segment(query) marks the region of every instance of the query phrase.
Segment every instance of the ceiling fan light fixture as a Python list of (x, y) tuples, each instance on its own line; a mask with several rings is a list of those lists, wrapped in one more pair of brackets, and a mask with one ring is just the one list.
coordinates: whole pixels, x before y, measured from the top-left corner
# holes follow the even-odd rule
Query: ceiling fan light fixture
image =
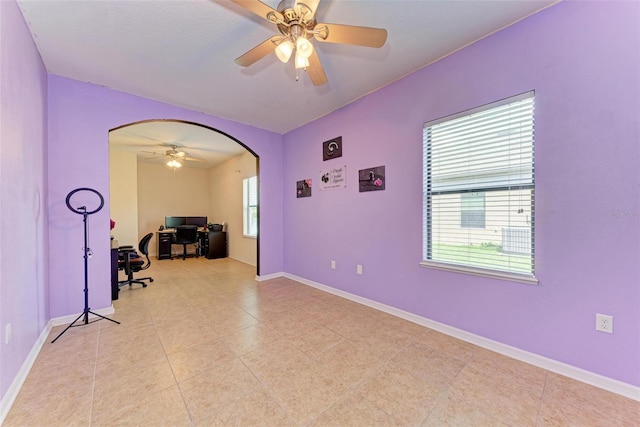
[(308, 58), (312, 55), (313, 51), (313, 44), (309, 40), (304, 37), (298, 37), (296, 41), (296, 54), (304, 58)]
[(306, 57), (304, 57), (298, 53), (296, 53), (295, 58), (295, 68), (298, 69), (303, 69), (309, 67), (310, 63), (309, 64), (309, 59)]
[(287, 63), (292, 55), (294, 46), (292, 42), (287, 38), (278, 45), (275, 50), (276, 55), (281, 62)]
[(181, 167), (183, 165), (177, 160), (172, 158), (172, 159), (167, 162), (167, 166), (168, 166), (174, 169)]

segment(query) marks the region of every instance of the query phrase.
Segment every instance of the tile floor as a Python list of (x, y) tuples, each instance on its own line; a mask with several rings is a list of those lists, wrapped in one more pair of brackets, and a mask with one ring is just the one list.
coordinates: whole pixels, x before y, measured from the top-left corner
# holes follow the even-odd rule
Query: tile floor
[(114, 304), (119, 325), (105, 320), (68, 330), (54, 345), (48, 342), (65, 327), (54, 327), (3, 426), (388, 426), (640, 426), (640, 403), (505, 357), (392, 316), (284, 278), (256, 283), (254, 267), (229, 259), (198, 259), (154, 261), (148, 272), (156, 281), (147, 287), (123, 288)]

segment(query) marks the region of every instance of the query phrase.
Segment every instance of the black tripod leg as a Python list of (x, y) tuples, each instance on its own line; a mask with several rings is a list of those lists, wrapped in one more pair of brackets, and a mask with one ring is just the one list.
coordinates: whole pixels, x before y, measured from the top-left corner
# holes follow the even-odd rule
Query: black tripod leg
[(70, 324), (53, 340), (50, 342), (53, 343), (61, 336), (70, 328), (74, 326), (74, 325), (80, 318), (84, 318), (84, 324), (88, 324), (88, 315), (91, 314), (100, 318), (108, 320), (117, 324), (121, 323), (117, 321), (88, 310), (88, 311), (82, 313)]
[(61, 336), (70, 328), (82, 317), (86, 314), (83, 312), (57, 336), (51, 343), (53, 343)]
[(89, 311), (87, 312), (93, 314), (93, 315), (101, 318), (104, 319), (108, 320), (117, 324), (120, 324), (120, 322), (107, 317), (101, 315), (91, 311)]

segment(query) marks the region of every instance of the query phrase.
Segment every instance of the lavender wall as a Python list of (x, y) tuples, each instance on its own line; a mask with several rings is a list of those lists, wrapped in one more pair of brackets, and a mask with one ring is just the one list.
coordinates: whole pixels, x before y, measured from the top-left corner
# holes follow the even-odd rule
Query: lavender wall
[[(284, 136), (284, 267), (287, 272), (614, 379), (640, 387), (640, 167), (640, 28), (640, 2), (563, 2), (491, 36), (327, 116)], [(539, 287), (418, 267), (421, 256), (421, 143), (424, 122), (534, 89), (536, 93), (536, 270)], [(347, 189), (321, 192), (317, 185), (320, 168), (341, 164), (348, 166)], [(381, 165), (386, 165), (386, 191), (358, 193), (357, 170)], [(321, 142), (342, 135), (345, 155), (337, 160), (322, 163)], [(596, 311), (615, 316), (615, 333), (611, 335), (594, 331)], [(295, 181), (314, 178), (312, 198), (295, 199)], [(356, 264), (363, 264), (364, 275), (355, 275)], [(330, 259), (337, 260), (337, 270), (329, 269)]]
[[(13, 2), (0, 1), (0, 102), (0, 344), (0, 397), (4, 398), (5, 394), (49, 319), (47, 300), (47, 267), (46, 250), (47, 244), (46, 193), (46, 102), (47, 96), (46, 71), (17, 5)], [(5, 345), (5, 327), (9, 322), (12, 326), (12, 341)], [(0, 403), (0, 421), (6, 408)]]
[(56, 76), (49, 76), (49, 205), (48, 210), (50, 230), (50, 295), (51, 317), (67, 315), (83, 311), (83, 239), (82, 216), (73, 213), (65, 206), (65, 198), (71, 190), (81, 187), (90, 187), (105, 195), (105, 208), (90, 217), (90, 246), (94, 254), (89, 264), (90, 307), (97, 309), (110, 306), (109, 229), (109, 182), (108, 131), (114, 127), (142, 120), (157, 119), (178, 119), (202, 124), (224, 132), (240, 141), (250, 148), (260, 157), (261, 245), (260, 274), (264, 275), (282, 271), (282, 139), (281, 135), (112, 90)]

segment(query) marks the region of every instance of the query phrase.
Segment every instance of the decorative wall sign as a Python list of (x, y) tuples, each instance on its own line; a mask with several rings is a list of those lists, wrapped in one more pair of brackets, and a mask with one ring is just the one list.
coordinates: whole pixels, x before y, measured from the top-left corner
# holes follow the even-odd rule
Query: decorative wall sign
[(311, 188), (312, 180), (310, 179), (304, 179), (306, 180), (297, 181), (296, 186), (296, 197), (299, 198), (307, 197), (311, 197)]
[(323, 143), (323, 162), (331, 159), (336, 158), (342, 157), (342, 137), (340, 136), (331, 140), (330, 140)]
[(359, 191), (362, 192), (375, 191), (384, 190), (386, 182), (385, 173), (385, 166), (379, 166), (371, 168), (364, 169), (359, 171)]
[(320, 172), (320, 179), (319, 186), (320, 190), (337, 189), (346, 187), (346, 166), (342, 166), (336, 168), (328, 169)]

